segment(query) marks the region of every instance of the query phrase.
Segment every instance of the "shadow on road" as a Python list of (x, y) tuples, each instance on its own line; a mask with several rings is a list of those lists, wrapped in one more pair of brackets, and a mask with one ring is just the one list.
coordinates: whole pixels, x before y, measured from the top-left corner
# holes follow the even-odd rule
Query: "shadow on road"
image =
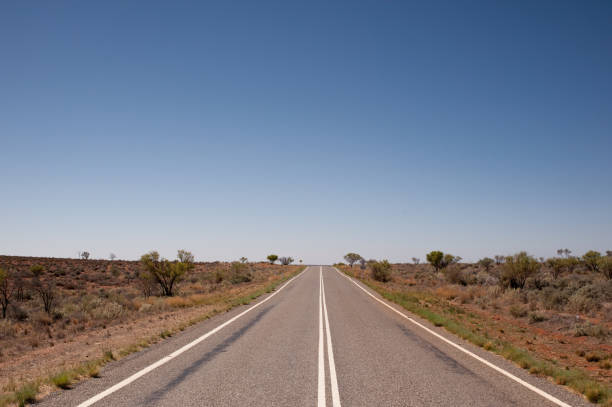
[(196, 360), (162, 388), (151, 394), (146, 400), (144, 405), (152, 405), (159, 401), (163, 396), (182, 382), (208, 362), (221, 353), (226, 351), (226, 349), (243, 335), (271, 310), (270, 309), (274, 306), (269, 306), (260, 312), (248, 324), (236, 331), (230, 336), (216, 346), (210, 351), (205, 354), (200, 358)]

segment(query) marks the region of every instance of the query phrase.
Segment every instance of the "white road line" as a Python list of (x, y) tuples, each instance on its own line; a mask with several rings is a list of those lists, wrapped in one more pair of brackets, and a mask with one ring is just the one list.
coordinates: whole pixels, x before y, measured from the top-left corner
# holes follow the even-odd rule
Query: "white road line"
[(266, 298), (239, 314), (230, 319), (212, 330), (180, 348), (167, 356), (148, 366), (109, 388), (78, 405), (77, 407), (85, 407), (90, 406), (100, 400), (115, 392), (155, 369), (161, 366), (200, 343), (249, 312), (263, 304), (272, 298), (290, 283), (305, 272), (308, 267), (299, 274), (288, 281), (276, 291)]
[(326, 407), (325, 384), (325, 377), (324, 354), (324, 345), (323, 322), (322, 295), (322, 268), (320, 268), (319, 281), (319, 334), (318, 357), (318, 407)]
[(332, 407), (341, 407), (338, 386), (335, 365), (332, 346), (328, 314), (327, 311), (325, 295), (324, 280), (322, 274), (322, 266), (321, 268), (321, 280), (323, 303), (323, 308), (325, 316), (326, 336), (327, 340), (328, 360), (329, 367), (330, 371), (330, 376), (332, 395)]
[(481, 362), (491, 368), (513, 380), (536, 393), (555, 404), (561, 407), (573, 407), (546, 392), (536, 387), (503, 369), (446, 338), (434, 331), (430, 329), (376, 297), (356, 282), (351, 278), (334, 267), (337, 272), (346, 278), (371, 297), (377, 301), (409, 321), (457, 349)]

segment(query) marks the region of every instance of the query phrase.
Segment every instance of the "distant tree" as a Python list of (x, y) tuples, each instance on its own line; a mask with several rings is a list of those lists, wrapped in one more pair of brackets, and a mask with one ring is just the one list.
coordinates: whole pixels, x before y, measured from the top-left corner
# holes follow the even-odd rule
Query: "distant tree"
[(575, 268), (579, 266), (581, 264), (580, 263), (579, 259), (573, 256), (571, 256), (565, 259), (560, 259), (563, 265), (567, 271), (571, 273), (574, 272)]
[(34, 277), (39, 277), (44, 273), (45, 269), (42, 265), (32, 265), (30, 268), (30, 270)]
[(370, 265), (371, 269), (372, 278), (377, 281), (386, 282), (391, 281), (391, 267), (390, 263), (386, 260), (382, 260), (382, 261), (374, 263)]
[(12, 274), (7, 270), (0, 268), (0, 305), (2, 308), (2, 318), (5, 319), (7, 315), (7, 309), (11, 302), (13, 294), (15, 291), (15, 287), (14, 280)]
[(566, 258), (570, 258), (569, 257), (572, 252), (572, 251), (567, 248), (565, 248), (564, 250), (563, 248), (563, 253)]
[(436, 272), (440, 270), (440, 269), (444, 267), (443, 261), (444, 259), (444, 253), (440, 251), (432, 251), (426, 255), (426, 259), (434, 268)]
[(301, 258), (299, 261), (300, 265), (303, 261)]
[(362, 257), (359, 254), (355, 253), (349, 253), (344, 256), (345, 261), (352, 267), (354, 263), (358, 262)]
[(490, 268), (493, 266), (494, 262), (494, 260), (488, 257), (486, 257), (479, 260), (478, 264), (485, 269), (486, 272), (489, 272)]
[(505, 259), (505, 256), (501, 255), (495, 255), (494, 258), (497, 265), (504, 263)]
[(159, 284), (163, 296), (173, 296), (177, 284), (180, 283), (186, 274), (194, 268), (194, 256), (189, 252), (180, 249), (177, 254), (177, 260), (171, 261), (161, 257), (157, 251), (152, 251), (142, 256), (140, 261), (145, 270), (153, 280)]
[(363, 271), (364, 270), (366, 269), (367, 262), (364, 258), (359, 259), (360, 267)]
[(508, 256), (505, 261), (504, 268), (501, 279), (502, 284), (504, 287), (515, 288), (524, 288), (527, 278), (538, 272), (542, 266), (536, 259), (524, 252), (521, 252), (512, 256)]
[(462, 259), (461, 257), (452, 255), (453, 254), (444, 254), (442, 260), (440, 264), (440, 269), (444, 269), (450, 265), (455, 264), (461, 261)]
[(114, 253), (110, 253), (109, 255), (109, 259), (112, 261), (116, 259), (117, 257)]
[(271, 254), (267, 256), (268, 261), (272, 264), (274, 264), (277, 259), (278, 259), (278, 255), (272, 254)]
[(280, 257), (279, 260), (282, 265), (287, 265), (291, 264), (294, 260), (293, 258), (289, 257)]
[(562, 256), (563, 254), (564, 249), (557, 249), (557, 251), (556, 251), (558, 256)]
[(420, 259), (415, 257), (412, 257), (412, 260), (415, 265), (418, 265), (420, 263)]
[(80, 255), (81, 259), (86, 260), (88, 260), (90, 256), (90, 253), (86, 251), (84, 251), (80, 253)]
[(584, 254), (582, 259), (586, 267), (590, 270), (596, 273), (599, 269), (599, 259), (601, 258), (601, 254), (599, 252), (592, 250), (591, 250)]
[(242, 257), (239, 259), (240, 263), (243, 263), (244, 264), (248, 262), (248, 259), (246, 257)]
[(612, 250), (607, 250), (606, 252), (606, 256), (608, 257), (612, 257)]

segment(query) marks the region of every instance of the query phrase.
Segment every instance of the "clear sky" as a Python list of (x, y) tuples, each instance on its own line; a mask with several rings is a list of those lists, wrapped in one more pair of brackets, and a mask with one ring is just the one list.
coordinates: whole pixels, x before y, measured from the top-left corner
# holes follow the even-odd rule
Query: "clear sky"
[(190, 249), (199, 260), (262, 259), (271, 252), (315, 263), (334, 263), (350, 250), (368, 257), (404, 262), (436, 248), (470, 259), (525, 250), (537, 256), (551, 256), (562, 246), (581, 254), (588, 249), (612, 250), (612, 3), (608, 1), (325, 1), (63, 2), (1, 1), (0, 11), (0, 254), (73, 257), (82, 249), (101, 259), (113, 252), (121, 258), (134, 259), (153, 248), (172, 258), (178, 249)]

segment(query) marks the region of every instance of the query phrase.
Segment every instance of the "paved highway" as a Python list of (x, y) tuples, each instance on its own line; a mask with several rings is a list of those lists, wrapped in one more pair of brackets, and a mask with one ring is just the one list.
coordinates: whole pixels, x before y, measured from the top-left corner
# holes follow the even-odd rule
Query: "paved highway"
[(356, 281), (328, 266), (311, 266), (271, 294), (248, 306), (240, 307), (199, 324), (166, 341), (106, 366), (100, 378), (84, 381), (71, 390), (54, 393), (41, 402), (40, 406), (250, 406), (471, 406), (586, 406), (591, 405), (579, 396), (542, 378), (534, 377), (503, 359), (473, 346), (385, 301)]

